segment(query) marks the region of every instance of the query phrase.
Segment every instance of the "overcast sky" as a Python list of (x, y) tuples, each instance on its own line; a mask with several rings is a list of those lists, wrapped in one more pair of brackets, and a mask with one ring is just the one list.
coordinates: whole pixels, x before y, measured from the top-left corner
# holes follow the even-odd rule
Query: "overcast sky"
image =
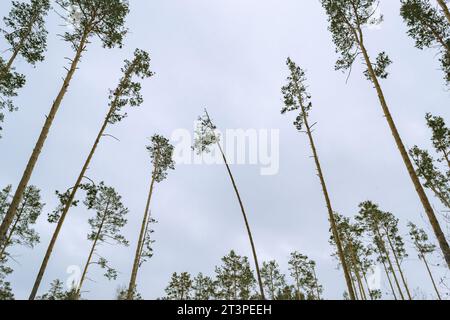
[[(107, 111), (108, 89), (116, 87), (124, 59), (130, 58), (136, 47), (150, 51), (155, 77), (143, 82), (144, 105), (128, 112), (129, 117), (107, 131), (121, 140), (103, 139), (90, 168), (89, 177), (115, 187), (130, 210), (129, 221), (124, 232), (132, 245), (128, 248), (104, 246), (98, 250), (120, 271), (117, 281), (108, 282), (94, 266), (89, 276), (96, 282), (86, 282), (84, 298), (113, 299), (117, 287), (128, 284), (137, 239), (146, 199), (152, 166), (145, 148), (149, 137), (156, 133), (170, 137), (176, 129), (193, 130), (194, 121), (206, 105), (220, 129), (280, 129), (280, 169), (278, 175), (262, 176), (257, 165), (241, 165), (232, 167), (246, 207), (261, 261), (276, 259), (286, 273), (289, 253), (297, 250), (317, 261), (319, 281), (324, 285), (326, 298), (341, 298), (345, 288), (343, 277), (330, 253), (327, 212), (306, 137), (295, 130), (292, 117), (279, 115), (283, 103), (280, 91), (287, 75), (286, 59), (289, 55), (308, 72), (308, 81), (314, 105), (310, 118), (317, 123), (315, 136), (334, 209), (349, 217), (358, 212), (358, 203), (371, 199), (400, 218), (404, 234), (407, 221), (413, 221), (431, 232), (420, 203), (395, 145), (371, 84), (363, 78), (361, 65), (356, 64), (347, 84), (345, 74), (333, 71), (336, 56), (324, 11), (318, 1), (274, 0), (175, 0), (153, 1), (131, 0), (131, 12), (126, 22), (130, 30), (123, 49), (104, 50), (96, 40), (88, 48), (57, 116), (31, 181), (41, 189), (46, 208), (37, 226), (43, 242), (34, 250), (15, 248), (14, 272), (10, 278), (17, 298), (27, 299), (54, 227), (46, 222), (46, 214), (56, 206), (55, 190), (64, 190), (73, 185)], [(138, 289), (147, 300), (161, 297), (172, 273), (185, 271), (212, 275), (221, 258), (232, 249), (243, 255), (252, 255), (237, 201), (223, 165), (179, 165), (155, 191), (151, 212), (159, 222), (155, 227), (155, 256), (141, 268), (138, 278)], [(372, 55), (385, 50), (394, 62), (389, 79), (383, 82), (386, 97), (407, 148), (416, 145), (430, 147), (429, 132), (424, 123), (425, 112), (431, 112), (449, 120), (449, 93), (445, 87), (436, 52), (416, 50), (399, 15), (399, 1), (383, 0), (380, 7), (386, 19), (379, 30), (367, 30), (367, 45)], [(7, 116), (0, 145), (0, 185), (17, 184), (64, 75), (65, 57), (73, 56), (70, 46), (57, 36), (66, 31), (53, 11), (48, 18), (49, 44), (45, 62), (32, 69), (21, 58), (16, 62), (17, 70), (26, 74), (28, 82), (16, 101), (21, 111)], [(70, 211), (43, 280), (40, 295), (46, 291), (50, 282), (58, 278), (66, 281), (68, 266), (83, 266), (91, 244), (87, 239), (87, 220), (93, 214), (80, 207)], [(433, 292), (425, 270), (408, 243), (409, 257), (405, 263), (406, 275), (412, 288), (419, 288), (431, 297)], [(9, 12), (9, 1), (0, 1), (1, 16)], [(432, 268), (438, 277), (445, 275), (446, 269)], [(441, 205), (431, 197), (437, 212), (442, 210)], [(2, 52), (6, 47), (6, 41), (0, 41)], [(441, 262), (436, 255), (432, 263)]]

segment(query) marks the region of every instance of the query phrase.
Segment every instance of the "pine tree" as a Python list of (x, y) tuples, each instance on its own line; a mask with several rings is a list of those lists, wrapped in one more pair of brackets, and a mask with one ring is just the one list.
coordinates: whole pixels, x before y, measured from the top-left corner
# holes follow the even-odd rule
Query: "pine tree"
[(329, 30), (331, 31), (336, 48), (341, 56), (336, 65), (336, 70), (347, 70), (352, 67), (357, 57), (362, 56), (367, 69), (364, 74), (373, 84), (377, 93), (383, 112), (403, 161), (432, 227), (448, 266), (450, 269), (450, 248), (437, 218), (425, 192), (415, 171), (413, 165), (395, 124), (389, 108), (380, 83), (380, 79), (387, 78), (388, 74), (386, 69), (392, 62), (384, 52), (378, 55), (376, 62), (372, 62), (366, 47), (363, 29), (366, 26), (381, 24), (382, 18), (373, 18), (374, 5), (379, 2), (376, 0), (321, 0), (323, 6), (329, 18), (330, 25)]
[(403, 260), (408, 256), (406, 252), (405, 245), (403, 239), (399, 233), (399, 229), (398, 227), (399, 221), (393, 214), (388, 212), (384, 212), (381, 227), (384, 231), (385, 237), (389, 246), (394, 257), (394, 260), (397, 266), (397, 269), (400, 274), (401, 278), (409, 299), (411, 300), (412, 296), (403, 270), (401, 265)]
[(17, 90), (21, 88), (25, 85), (25, 76), (15, 72), (13, 65), (16, 59), (20, 54), (27, 62), (34, 66), (36, 63), (44, 60), (44, 53), (47, 47), (47, 33), (44, 19), (50, 8), (50, 4), (49, 0), (31, 0), (31, 3), (12, 1), (12, 8), (8, 16), (3, 19), (7, 29), (0, 29), (10, 47), (11, 55), (7, 61), (0, 57), (0, 124), (4, 118), (2, 110), (6, 108), (10, 111), (16, 110), (10, 98), (17, 96)]
[(141, 94), (141, 83), (132, 81), (134, 77), (143, 79), (152, 75), (149, 69), (150, 58), (147, 52), (136, 49), (133, 60), (131, 61), (126, 60), (125, 65), (122, 69), (123, 75), (117, 87), (114, 91), (110, 91), (109, 101), (109, 109), (107, 114), (90, 151), (80, 172), (74, 185), (68, 193), (63, 207), (61, 210), (55, 231), (50, 242), (35, 283), (33, 291), (30, 297), (31, 300), (35, 296), (52, 253), (62, 227), (78, 191), (82, 186), (91, 162), (102, 138), (106, 136), (105, 132), (108, 126), (122, 121), (127, 115), (123, 109), (128, 106), (133, 107), (141, 105), (143, 101)]
[[(432, 136), (431, 140), (436, 152), (439, 156), (436, 163), (432, 155), (427, 151), (415, 146), (410, 150), (410, 154), (416, 167), (417, 174), (424, 182), (425, 188), (430, 189), (446, 208), (450, 210), (450, 129), (448, 129), (443, 118), (442, 117), (434, 116), (429, 113), (426, 116), (426, 121), (428, 126), (432, 132)], [(444, 168), (442, 168), (439, 164), (443, 164)]]
[(64, 284), (61, 280), (57, 279), (58, 280), (53, 281), (48, 292), (45, 294), (37, 298), (37, 300), (55, 301), (58, 300), (78, 300), (78, 296), (75, 288), (70, 289), (68, 290), (64, 290)]
[(211, 152), (210, 148), (215, 144), (219, 150), (225, 164), (229, 176), (238, 201), (240, 206), (247, 232), (251, 247), (257, 275), (257, 279), (259, 287), (260, 299), (265, 300), (264, 290), (257, 254), (256, 248), (245, 208), (234, 177), (225, 154), (220, 143), (220, 136), (216, 133), (217, 127), (212, 121), (206, 109), (205, 114), (199, 118), (199, 124), (196, 132), (196, 136), (193, 148), (199, 154), (206, 152)]
[(401, 14), (408, 27), (408, 35), (414, 39), (416, 43), (416, 47), (420, 49), (435, 47), (439, 47), (442, 55), (441, 61), (444, 71), (448, 74), (448, 69), (445, 62), (450, 56), (450, 22), (446, 20), (446, 17), (431, 4), (429, 0), (402, 0)]
[(189, 273), (184, 272), (179, 275), (176, 273), (173, 274), (170, 282), (168, 286), (165, 290), (166, 294), (166, 300), (175, 300), (179, 301), (186, 300), (192, 300), (193, 282)]
[(0, 258), (0, 301), (7, 300), (14, 300), (14, 295), (11, 286), (10, 282), (6, 281), (6, 277), (14, 271), (10, 268), (6, 266), (6, 264), (7, 259), (5, 258)]
[[(136, 284), (138, 271), (145, 258), (151, 256), (151, 242), (150, 238), (149, 225), (152, 220), (150, 216), (150, 206), (154, 188), (156, 183), (161, 183), (166, 179), (169, 170), (175, 170), (175, 165), (173, 158), (174, 147), (169, 142), (169, 140), (159, 135), (154, 135), (151, 139), (152, 145), (146, 146), (153, 164), (150, 186), (142, 223), (137, 244), (135, 257), (134, 259), (128, 291), (128, 300), (132, 300), (134, 291), (136, 290)], [(147, 245), (147, 250), (144, 249)]]
[(261, 275), (266, 292), (266, 296), (271, 300), (276, 300), (278, 296), (280, 296), (287, 285), (286, 282), (285, 275), (279, 270), (279, 266), (277, 262), (273, 260), (268, 262), (263, 262), (263, 266), (261, 270)]
[[(388, 246), (385, 231), (383, 227), (387, 215), (377, 207), (379, 206), (367, 200), (366, 202), (360, 204), (360, 210), (356, 218), (356, 220), (364, 231), (371, 237), (376, 249), (374, 250), (378, 255), (378, 261), (383, 263), (385, 267), (386, 273), (390, 282), (390, 275), (392, 276), (401, 299), (404, 301), (405, 297), (398, 278), (394, 268), (394, 265), (391, 258), (391, 252)], [(391, 282), (390, 283), (395, 299), (397, 297)]]
[(315, 270), (316, 264), (315, 262), (311, 260), (306, 256), (297, 252), (291, 253), (291, 257), (288, 263), (292, 279), (293, 277), (296, 296), (297, 300), (321, 300), (323, 289), (321, 285), (319, 285)]
[(238, 256), (233, 249), (228, 255), (222, 258), (222, 264), (220, 267), (216, 267), (217, 293), (217, 297), (222, 300), (248, 300), (253, 298), (253, 292), (256, 282), (247, 257)]
[[(46, 118), (45, 122), (26, 167), (7, 213), (0, 227), (0, 244), (6, 240), (6, 234), (16, 215), (21, 200), (34, 170), (48, 135), (54, 119), (60, 107), (73, 77), (78, 67), (82, 54), (86, 51), (89, 39), (95, 36), (101, 39), (104, 47), (109, 48), (122, 45), (122, 41), (126, 33), (124, 25), (125, 19), (129, 11), (128, 2), (120, 0), (57, 0), (56, 2), (62, 10), (69, 14), (64, 20), (71, 28), (72, 32), (66, 32), (63, 36), (64, 41), (70, 43), (75, 54), (68, 69), (62, 85), (49, 113)], [(29, 299), (34, 299), (36, 295), (39, 283), (35, 283), (37, 284), (33, 289)], [(82, 14), (74, 14), (78, 12)]]
[[(40, 190), (34, 186), (28, 186), (25, 191), (24, 196), (19, 206), (19, 209), (13, 225), (9, 229), (7, 235), (7, 239), (3, 246), (0, 247), (0, 259), (3, 257), (8, 256), (7, 249), (8, 247), (17, 245), (32, 248), (40, 241), (38, 233), (31, 227), (36, 224), (36, 222), (41, 213), (44, 206), (41, 200)], [(11, 186), (8, 186), (0, 192), (0, 216), (0, 221), (4, 218), (6, 209), (9, 205), (9, 194), (12, 188)]]
[(216, 296), (216, 284), (214, 280), (209, 276), (205, 276), (200, 272), (193, 280), (192, 289), (193, 293), (192, 296), (193, 300), (205, 301), (214, 299)]
[(97, 248), (103, 244), (111, 244), (128, 246), (128, 242), (121, 233), (121, 229), (127, 224), (126, 216), (128, 213), (128, 209), (124, 207), (121, 197), (114, 188), (106, 186), (102, 181), (98, 186), (92, 185), (87, 194), (87, 197), (84, 203), (88, 209), (96, 210), (96, 216), (88, 220), (91, 230), (88, 236), (88, 240), (92, 241), (92, 246), (79, 283), (77, 289), (77, 295), (80, 296), (83, 285), (88, 273), (90, 265), (97, 265), (105, 270), (105, 277), (110, 280), (117, 280), (117, 271), (109, 266), (108, 260), (102, 256), (98, 254)]
[(310, 125), (309, 119), (309, 115), (312, 108), (311, 95), (307, 92), (306, 77), (305, 72), (299, 67), (288, 57), (287, 63), (290, 73), (289, 77), (287, 78), (288, 84), (282, 88), (285, 106), (280, 113), (284, 114), (290, 112), (295, 111), (300, 113), (297, 118), (294, 124), (299, 132), (305, 132), (308, 137), (316, 168), (321, 185), (327, 208), (329, 221), (331, 225), (331, 230), (337, 245), (339, 255), (345, 278), (351, 299), (355, 299), (354, 294), (350, 281), (350, 274), (344, 258), (344, 254), (334, 218), (333, 210), (328, 190), (314, 139), (312, 129), (314, 125)]
[(442, 300), (440, 293), (438, 289), (432, 273), (426, 257), (426, 256), (435, 252), (436, 246), (429, 242), (428, 236), (423, 229), (419, 229), (416, 225), (411, 222), (408, 223), (409, 233), (410, 237), (418, 253), (419, 259), (423, 261), (429, 275), (434, 288), (439, 300)]

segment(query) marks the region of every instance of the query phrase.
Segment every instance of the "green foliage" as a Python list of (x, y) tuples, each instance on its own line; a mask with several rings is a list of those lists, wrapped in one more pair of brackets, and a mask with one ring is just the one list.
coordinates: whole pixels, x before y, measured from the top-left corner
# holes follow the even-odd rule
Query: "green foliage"
[(124, 74), (120, 81), (119, 86), (114, 90), (110, 90), (110, 105), (113, 109), (109, 119), (109, 123), (112, 124), (119, 122), (128, 115), (125, 113), (121, 113), (122, 109), (128, 105), (132, 107), (140, 106), (143, 102), (143, 98), (141, 94), (141, 83), (132, 80), (135, 77), (142, 79), (154, 76), (150, 69), (150, 57), (148, 53), (142, 50), (136, 49), (134, 53), (133, 61), (125, 60), (125, 66), (121, 69)]
[[(121, 287), (123, 288), (118, 288), (116, 294), (116, 300), (128, 300), (128, 288), (126, 287)], [(131, 300), (137, 300), (135, 301), (142, 300), (143, 300), (141, 294), (137, 292), (136, 288), (134, 288), (132, 298)]]
[(54, 281), (53, 281), (48, 292), (40, 297), (37, 298), (37, 300), (55, 301), (56, 300), (79, 300), (78, 293), (77, 295), (76, 289), (64, 290), (64, 283), (58, 279)]
[(11, 10), (8, 17), (4, 17), (4, 22), (8, 30), (0, 29), (1, 32), (5, 34), (5, 38), (11, 47), (11, 51), (16, 51), (24, 57), (27, 62), (33, 65), (44, 60), (44, 53), (47, 47), (47, 32), (44, 19), (50, 9), (50, 0), (31, 0), (31, 3), (13, 1)]
[(5, 115), (3, 111), (6, 110), (10, 112), (16, 111), (17, 109), (12, 102), (11, 98), (17, 96), (17, 90), (21, 88), (25, 85), (25, 76), (18, 73), (14, 72), (14, 69), (8, 69), (5, 61), (0, 56), (0, 132), (2, 129), (1, 123), (3, 123)]
[(261, 271), (261, 276), (266, 294), (271, 300), (275, 300), (287, 292), (284, 292), (287, 286), (285, 276), (280, 272), (278, 263), (275, 261), (271, 261), (267, 262), (264, 262)]
[(318, 282), (315, 273), (315, 269), (316, 263), (312, 260), (311, 260), (306, 256), (297, 252), (291, 253), (291, 258), (288, 263), (291, 276), (293, 278), (296, 291), (296, 295), (298, 300), (305, 298), (309, 300), (321, 300), (321, 294), (323, 290), (322, 286)]
[(192, 287), (193, 294), (192, 295), (193, 300), (196, 300), (205, 301), (214, 299), (216, 296), (216, 284), (214, 280), (210, 277), (209, 276), (205, 276), (201, 273), (200, 273), (194, 278), (193, 282)]
[[(377, 56), (376, 62), (372, 65), (375, 74), (378, 78), (385, 79), (388, 77), (389, 73), (388, 74), (387, 69), (392, 63), (392, 61), (384, 51)], [(373, 81), (368, 70), (367, 69), (364, 73), (366, 77), (369, 81)]]
[(147, 146), (147, 149), (150, 154), (154, 167), (153, 173), (153, 177), (155, 181), (159, 183), (165, 180), (168, 174), (167, 171), (175, 169), (175, 164), (173, 158), (174, 147), (170, 144), (169, 140), (159, 135), (154, 135), (151, 139), (152, 144), (149, 146)]
[(140, 257), (139, 263), (139, 267), (147, 261), (147, 260), (152, 258), (154, 253), (153, 249), (153, 245), (155, 242), (155, 240), (153, 240), (152, 236), (154, 232), (151, 225), (158, 223), (156, 222), (158, 221), (151, 217), (149, 217), (146, 227), (143, 240)]
[[(48, 219), (47, 217), (48, 222), (52, 223), (56, 223), (60, 220), (61, 215), (65, 208), (70, 198), (72, 188), (71, 188), (62, 193), (57, 190), (55, 193), (59, 201), (59, 203), (55, 209), (53, 211), (48, 214)], [(71, 202), (71, 207), (77, 207), (79, 203), (79, 200), (75, 200)], [(81, 188), (86, 190), (90, 188), (90, 186), (88, 185), (83, 185)]]
[(429, 238), (425, 231), (424, 230), (417, 227), (414, 223), (410, 222), (408, 223), (409, 233), (410, 237), (413, 242), (415, 247), (417, 250), (419, 254), (419, 258), (422, 259), (426, 254), (430, 254), (434, 252), (436, 250), (436, 246), (433, 244), (429, 242)]
[(438, 116), (434, 116), (427, 112), (426, 116), (427, 126), (431, 129), (432, 133), (432, 138), (431, 140), (435, 149), (437, 153), (441, 153), (442, 157), (439, 162), (446, 161), (448, 162), (450, 150), (450, 129), (447, 127), (443, 118)]
[(13, 270), (5, 265), (6, 263), (6, 258), (0, 258), (0, 301), (5, 300), (14, 300), (14, 295), (11, 286), (10, 282), (6, 281), (6, 277), (13, 272)]
[(450, 84), (450, 26), (449, 22), (442, 12), (432, 5), (429, 0), (402, 0), (401, 14), (408, 28), (408, 35), (415, 40), (415, 46), (420, 49), (435, 47), (439, 47), (442, 55), (441, 60), (442, 67), (445, 73), (445, 80)]
[(66, 16), (63, 21), (74, 31), (66, 32), (63, 36), (64, 40), (72, 43), (73, 49), (77, 50), (80, 43), (84, 36), (95, 36), (100, 39), (104, 47), (108, 48), (112, 48), (116, 46), (122, 46), (123, 39), (128, 30), (124, 27), (125, 19), (129, 12), (129, 6), (128, 1), (122, 0), (56, 0), (56, 2), (64, 12), (60, 16)]
[(224, 300), (248, 300), (252, 298), (256, 281), (253, 273), (250, 267), (247, 257), (238, 256), (233, 249), (228, 255), (222, 258), (222, 264), (220, 267), (216, 267), (217, 293), (218, 298)]
[[(409, 153), (415, 165), (417, 175), (421, 178), (424, 183), (424, 187), (430, 189), (446, 208), (450, 208), (450, 163), (449, 159), (450, 141), (450, 131), (447, 127), (443, 118), (426, 114), (426, 121), (428, 126), (432, 132), (432, 136), (431, 140), (435, 149), (436, 153), (440, 155), (436, 162), (427, 150), (420, 149), (419, 147), (415, 146), (409, 151)], [(443, 168), (438, 167), (438, 163), (444, 163)]]
[(307, 91), (306, 80), (306, 75), (304, 70), (299, 67), (289, 58), (287, 60), (287, 65), (290, 71), (290, 74), (287, 79), (288, 84), (282, 88), (282, 93), (284, 97), (284, 101), (285, 107), (282, 108), (281, 113), (284, 114), (288, 112), (300, 110), (300, 114), (294, 123), (295, 127), (300, 131), (302, 130), (304, 123), (304, 117), (303, 119), (304, 112), (306, 117), (308, 117), (308, 114), (312, 107), (312, 103), (310, 102), (311, 96)]
[[(96, 215), (88, 220), (91, 230), (88, 236), (88, 240), (95, 241), (97, 246), (103, 243), (128, 246), (128, 242), (121, 233), (122, 229), (127, 224), (126, 216), (129, 211), (123, 204), (121, 196), (116, 192), (114, 188), (106, 186), (102, 181), (98, 186), (92, 184), (87, 193), (84, 203), (88, 209), (95, 210)], [(104, 276), (110, 280), (117, 278), (117, 271), (110, 267), (107, 260), (103, 257), (97, 254), (98, 260), (90, 263), (99, 265), (105, 272)]]
[(190, 273), (184, 272), (179, 275), (176, 273), (173, 274), (170, 282), (168, 286), (165, 290), (166, 294), (166, 300), (179, 300), (177, 301), (186, 300), (192, 300), (193, 282)]
[(333, 41), (336, 46), (336, 52), (341, 55), (336, 64), (336, 70), (340, 70), (345, 71), (351, 68), (355, 60), (361, 53), (360, 45), (362, 33), (362, 28), (366, 26), (377, 25), (382, 22), (383, 17), (375, 18), (374, 13), (379, 2), (378, 0), (321, 0), (322, 5), (326, 11), (329, 21), (329, 29), (332, 34)]
[[(32, 226), (35, 225), (38, 218), (42, 212), (44, 205), (41, 200), (40, 190), (34, 186), (28, 186), (25, 191), (22, 199), (19, 205), (16, 218), (8, 231), (8, 242), (6, 243), (6, 247), (17, 245), (33, 248), (40, 240), (39, 236)], [(3, 219), (10, 204), (9, 197), (11, 190), (11, 186), (8, 186), (1, 191), (0, 192), (0, 220)], [(7, 248), (1, 248), (2, 250)]]

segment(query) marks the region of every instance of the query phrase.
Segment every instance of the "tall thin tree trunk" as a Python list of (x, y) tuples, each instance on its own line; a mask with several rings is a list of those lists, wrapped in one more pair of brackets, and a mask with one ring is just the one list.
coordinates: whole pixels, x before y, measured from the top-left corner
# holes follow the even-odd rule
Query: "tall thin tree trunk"
[(108, 200), (104, 213), (102, 220), (95, 238), (91, 249), (86, 263), (84, 268), (83, 273), (78, 286), (77, 291), (77, 295), (76, 293), (77, 298), (79, 298), (81, 294), (81, 290), (87, 274), (89, 266), (90, 266), (93, 255), (95, 251), (96, 246), (101, 234), (103, 227), (105, 221), (108, 215), (109, 204), (109, 200)]
[[(86, 45), (89, 32), (86, 29), (80, 41), (75, 57), (68, 72), (61, 88), (53, 104), (49, 114), (46, 118), (46, 120), (27, 165), (12, 201), (7, 213), (0, 227), (0, 245), (5, 239), (6, 233), (10, 226), (16, 214), (19, 205), (32, 174), (46, 140), (54, 119), (66, 93), (82, 55)], [(34, 298), (35, 294), (30, 295)]]
[(150, 206), (154, 187), (155, 181), (155, 172), (157, 167), (157, 163), (155, 163), (155, 167), (153, 172), (148, 196), (145, 210), (140, 233), (137, 245), (135, 257), (132, 270), (129, 286), (127, 294), (127, 300), (132, 300), (136, 286), (136, 281), (140, 263), (141, 259), (142, 250), (145, 234), (147, 227), (147, 223), (149, 218)]
[(390, 277), (388, 269), (384, 260), (384, 258), (380, 250), (381, 259), (386, 275), (390, 287), (394, 298), (396, 300), (398, 300), (394, 288), (392, 281)]
[(351, 240), (348, 240), (349, 246), (350, 252), (351, 250), (351, 255), (354, 268), (354, 272), (357, 278), (361, 295), (365, 301), (367, 298), (364, 287), (362, 281), (360, 273), (359, 263), (354, 251), (354, 248)]
[(450, 24), (450, 13), (449, 9), (446, 4), (444, 0), (437, 0), (438, 3), (442, 9), (442, 10), (444, 13), (446, 17)]
[(422, 253), (420, 253), (422, 257), (422, 261), (423, 260), (429, 275), (439, 300), (442, 300), (441, 296), (438, 289), (431, 271), (429, 267), (428, 263), (424, 254)]
[[(353, 27), (352, 27), (365, 61), (370, 76), (377, 92), (380, 103), (389, 126), (404, 163), (414, 186), (427, 215), (448, 266), (450, 269), (450, 248), (437, 218), (415, 170), (413, 165), (396, 126), (388, 106), (382, 89), (375, 72), (370, 58), (363, 41), (363, 34), (361, 29), (359, 26), (357, 34)], [(446, 7), (444, 2), (442, 0), (438, 0), (440, 4)]]
[[(351, 300), (360, 300), (360, 299), (357, 288), (356, 289), (356, 284), (355, 284), (353, 276), (351, 276), (351, 286), (355, 296), (355, 298)], [(352, 270), (350, 270), (352, 273), (353, 274)]]
[(38, 15), (34, 14), (28, 23), (25, 31), (22, 37), (20, 38), (19, 42), (12, 51), (13, 52), (5, 67), (4, 72), (7, 73), (11, 70), (13, 64), (19, 53), (22, 49), (24, 45), (32, 30), (33, 26), (36, 21)]
[(248, 220), (240, 194), (230, 168), (227, 160), (223, 150), (219, 143), (217, 143), (218, 147), (220, 151), (224, 161), (230, 178), (238, 200), (244, 220), (252, 250), (257, 276), (260, 291), (261, 299), (265, 301), (265, 296), (264, 291), (263, 284), (260, 272), (256, 249), (253, 238)]
[(339, 233), (337, 227), (327, 187), (323, 173), (318, 154), (313, 137), (306, 110), (305, 111), (305, 107), (301, 102), (302, 115), (303, 119), (307, 132), (315, 163), (318, 174), (322, 188), (323, 193), (328, 211), (329, 219), (331, 225), (332, 233), (335, 239), (336, 244), (338, 251), (338, 253), (341, 263), (349, 292), (350, 299), (353, 300), (355, 299), (355, 293), (351, 284), (351, 278), (348, 266), (345, 257)]
[(379, 247), (382, 251), (388, 263), (389, 267), (390, 270), (395, 282), (397, 288), (399, 292), (400, 296), (402, 300), (405, 300), (405, 298), (399, 282), (389, 254), (389, 252), (386, 247), (385, 243), (377, 226), (376, 232), (380, 242), (381, 242), (380, 247)]
[(387, 232), (386, 231), (386, 236), (388, 240), (389, 245), (394, 256), (395, 261), (399, 272), (403, 283), (407, 293), (409, 300), (412, 300), (412, 297), (409, 288), (407, 284), (406, 279), (403, 273), (399, 259), (397, 255), (391, 239)]
[(367, 280), (367, 275), (365, 271), (362, 272), (363, 276), (364, 282), (366, 285), (369, 295), (372, 301), (373, 299), (374, 301), (373, 293), (369, 285), (368, 278)]
[(313, 273), (315, 281), (315, 285), (317, 294), (317, 300), (321, 300), (320, 292), (319, 289), (319, 285), (316, 273), (315, 268), (313, 268)]
[[(244, 220), (248, 235), (252, 250), (257, 276), (260, 291), (261, 299), (265, 301), (264, 289), (259, 266), (256, 249), (247, 216), (241, 197), (231, 170), (224, 152), (219, 142), (216, 143), (219, 149), (225, 164), (235, 192), (239, 203)], [(206, 115), (208, 119), (209, 123), (212, 123), (208, 113), (205, 109)]]
[(64, 223), (68, 213), (75, 199), (76, 194), (81, 186), (83, 180), (95, 153), (109, 123), (111, 117), (117, 107), (117, 103), (121, 93), (121, 86), (119, 86), (119, 90), (115, 94), (115, 98), (111, 105), (108, 113), (96, 138), (88, 156), (73, 187), (72, 188), (69, 197), (66, 202), (60, 218), (58, 221), (57, 225), (43, 261), (37, 278), (35, 283), (36, 289), (33, 289), (34, 294), (30, 296), (30, 300), (34, 300), (33, 295), (35, 296), (39, 287), (41, 281), (49, 260), (52, 253), (60, 232)]

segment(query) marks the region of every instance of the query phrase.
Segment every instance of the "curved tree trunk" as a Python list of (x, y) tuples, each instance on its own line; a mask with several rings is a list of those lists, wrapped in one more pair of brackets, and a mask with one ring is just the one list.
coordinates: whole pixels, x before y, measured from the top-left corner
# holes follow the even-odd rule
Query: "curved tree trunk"
[(442, 10), (444, 13), (446, 17), (450, 24), (450, 13), (449, 9), (446, 4), (444, 0), (437, 0), (438, 3), (442, 9)]
[(256, 249), (253, 238), (248, 220), (240, 194), (228, 163), (225, 155), (219, 142), (217, 144), (218, 146), (224, 161), (230, 178), (238, 200), (244, 220), (248, 235), (252, 250), (253, 257), (254, 259), (257, 276), (260, 291), (261, 299), (265, 300), (264, 290), (257, 256)]
[(88, 32), (85, 30), (80, 42), (75, 56), (61, 88), (53, 104), (49, 114), (46, 118), (46, 120), (27, 165), (12, 201), (7, 213), (0, 227), (0, 245), (4, 240), (7, 232), (16, 214), (19, 205), (32, 174), (46, 140), (54, 119), (66, 93), (78, 65), (87, 42)]

